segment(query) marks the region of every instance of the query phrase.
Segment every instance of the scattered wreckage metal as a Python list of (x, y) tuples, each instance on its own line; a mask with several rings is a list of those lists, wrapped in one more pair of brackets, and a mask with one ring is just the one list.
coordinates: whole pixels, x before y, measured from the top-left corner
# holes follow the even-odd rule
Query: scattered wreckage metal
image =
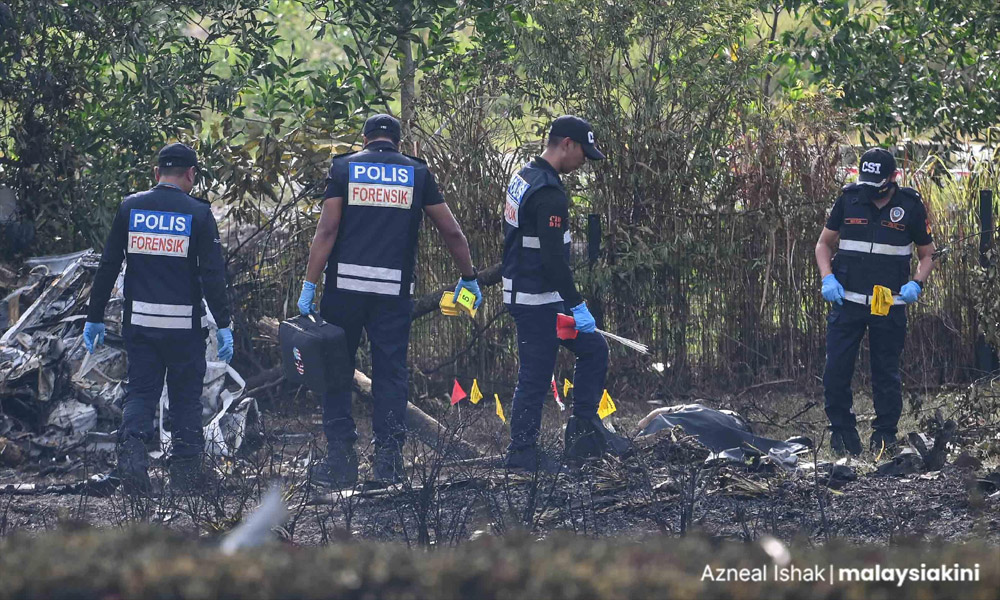
[[(75, 450), (113, 450), (115, 431), (97, 431), (102, 424), (112, 429), (120, 420), (127, 373), (127, 358), (121, 344), (121, 290), (123, 279), (120, 275), (106, 315), (108, 326), (106, 342), (90, 355), (83, 346), (81, 333), (85, 309), (100, 256), (91, 249), (71, 254), (28, 259), (24, 265), (30, 269), (27, 280), (0, 301), (0, 367), (0, 414), (4, 431), (4, 464), (13, 463), (14, 448), (26, 448), (16, 462), (60, 455)], [(230, 365), (215, 360), (215, 336), (210, 334), (207, 355), (208, 362), (202, 396), (206, 453), (232, 458), (245, 449), (256, 448), (260, 439), (260, 412), (254, 398), (244, 397), (245, 381)], [(23, 483), (11, 493), (100, 493), (116, 479), (106, 476), (61, 486), (38, 486)], [(170, 436), (163, 424), (169, 408), (167, 385), (163, 388), (157, 424), (160, 430), (159, 448), (151, 453), (155, 458), (169, 452)]]

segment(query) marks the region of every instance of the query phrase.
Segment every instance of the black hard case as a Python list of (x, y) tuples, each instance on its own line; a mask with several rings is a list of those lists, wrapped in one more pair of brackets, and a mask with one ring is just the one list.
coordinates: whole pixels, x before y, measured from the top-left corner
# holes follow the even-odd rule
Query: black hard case
[(353, 378), (347, 353), (346, 333), (343, 329), (325, 321), (317, 315), (298, 316), (279, 323), (279, 338), (284, 375), (290, 383), (306, 386), (317, 395), (351, 386)]

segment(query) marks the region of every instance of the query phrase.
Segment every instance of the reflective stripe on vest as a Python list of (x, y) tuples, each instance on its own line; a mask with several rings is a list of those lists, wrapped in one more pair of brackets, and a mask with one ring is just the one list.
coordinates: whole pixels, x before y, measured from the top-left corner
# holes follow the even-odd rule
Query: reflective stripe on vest
[(910, 256), (912, 253), (912, 243), (904, 246), (897, 246), (888, 244), (876, 243), (853, 240), (848, 240), (840, 239), (839, 244), (839, 250), (854, 251), (864, 253), (877, 254), (891, 256)]
[[(402, 274), (402, 270), (338, 262), (337, 271), (336, 288), (345, 290), (365, 292), (383, 295), (400, 296)], [(415, 284), (410, 283), (410, 294), (414, 293)]]
[(193, 305), (162, 304), (137, 301), (132, 301), (132, 311), (151, 315), (164, 316), (182, 316), (191, 317), (193, 314)]
[[(162, 329), (175, 329), (192, 330), (192, 321), (190, 317), (168, 317), (154, 316), (142, 314), (132, 313), (130, 317), (130, 324), (132, 325)], [(201, 321), (201, 327), (208, 327), (209, 323), (206, 316), (202, 316)]]
[(515, 293), (512, 291), (513, 283), (511, 279), (507, 278), (502, 278), (503, 290), (503, 302), (506, 304), (514, 304), (534, 306), (560, 302), (564, 301), (560, 293), (556, 292), (533, 293), (519, 292)]
[[(133, 301), (131, 305), (131, 312), (129, 323), (138, 326), (161, 329), (183, 329), (188, 330), (192, 329), (193, 305), (186, 305), (168, 304)], [(208, 327), (207, 318), (202, 316), (202, 327)]]
[[(870, 305), (871, 303), (872, 296), (848, 291), (844, 291), (844, 299), (849, 302), (866, 305)], [(893, 305), (897, 306), (907, 304), (898, 296), (893, 296)]]
[(338, 275), (341, 275), (391, 281), (400, 282), (402, 278), (402, 271), (398, 269), (394, 269), (353, 264), (348, 263), (338, 262)]

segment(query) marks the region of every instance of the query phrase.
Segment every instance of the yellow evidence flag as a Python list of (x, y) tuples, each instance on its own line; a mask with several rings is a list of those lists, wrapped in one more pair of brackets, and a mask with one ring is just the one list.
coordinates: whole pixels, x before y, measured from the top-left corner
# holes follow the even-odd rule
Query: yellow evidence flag
[(469, 395), (469, 399), (473, 404), (477, 404), (483, 397), (478, 385), (477, 379), (474, 379), (472, 387)]
[(496, 413), (499, 418), (506, 424), (506, 420), (498, 394), (495, 394), (496, 409)]
[(598, 416), (603, 419), (615, 412), (617, 410), (615, 405), (607, 390), (605, 389), (598, 408)]

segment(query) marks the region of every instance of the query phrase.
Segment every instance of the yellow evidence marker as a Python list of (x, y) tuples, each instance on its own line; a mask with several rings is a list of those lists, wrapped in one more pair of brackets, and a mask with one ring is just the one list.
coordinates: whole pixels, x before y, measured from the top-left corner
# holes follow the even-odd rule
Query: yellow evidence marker
[(457, 316), (463, 312), (467, 314), (471, 317), (475, 317), (477, 310), (474, 306), (475, 304), (475, 295), (469, 290), (464, 289), (460, 292), (457, 304), (453, 301), (454, 295), (454, 291), (445, 291), (442, 296), (439, 305), (442, 314), (446, 316)]

